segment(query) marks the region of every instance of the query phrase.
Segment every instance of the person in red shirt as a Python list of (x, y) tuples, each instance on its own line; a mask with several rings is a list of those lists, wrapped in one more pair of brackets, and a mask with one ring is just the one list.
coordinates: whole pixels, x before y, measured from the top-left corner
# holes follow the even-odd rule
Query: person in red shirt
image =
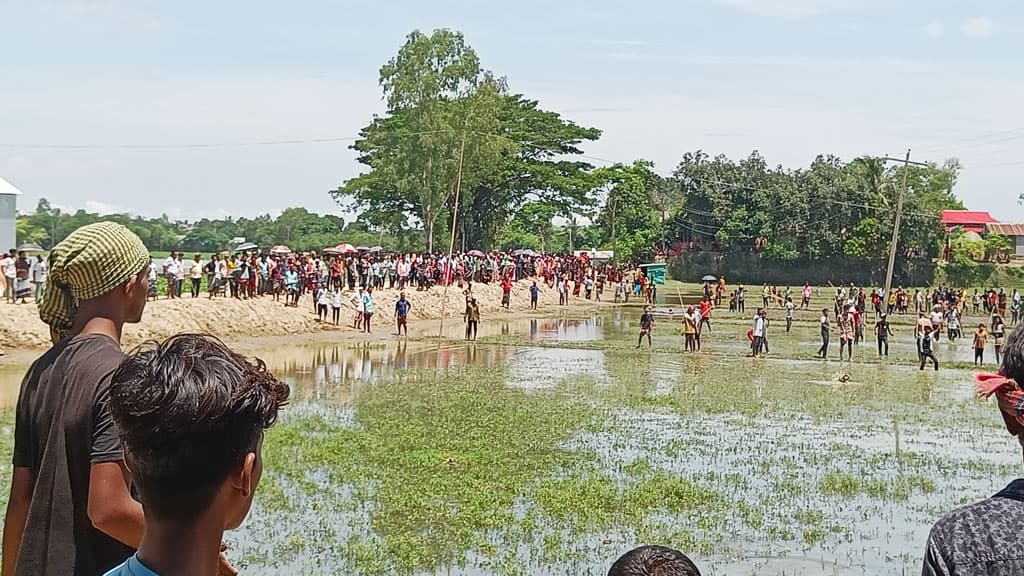
[(510, 295), (512, 287), (512, 283), (508, 277), (505, 277), (502, 282), (502, 288), (503, 292), (501, 304), (503, 308), (509, 309), (510, 303)]
[(706, 325), (711, 333), (711, 313), (714, 306), (709, 297), (706, 296), (700, 303), (700, 308), (701, 319), (698, 328), (698, 333), (702, 332), (704, 326)]

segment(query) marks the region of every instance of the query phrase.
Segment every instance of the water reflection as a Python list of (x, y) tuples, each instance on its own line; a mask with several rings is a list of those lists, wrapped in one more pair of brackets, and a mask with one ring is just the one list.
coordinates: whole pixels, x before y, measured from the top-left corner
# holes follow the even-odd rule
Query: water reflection
[(598, 341), (604, 339), (604, 316), (596, 316), (591, 318), (581, 319), (531, 319), (529, 336), (531, 341), (584, 342)]
[(436, 345), (399, 341), (386, 344), (360, 343), (281, 348), (259, 354), (270, 370), (284, 378), (293, 388), (293, 397), (297, 400), (314, 400), (320, 402), (348, 402), (359, 386), (392, 377), (396, 372), (426, 369), (440, 371), (455, 367), (470, 365), (490, 366), (498, 364), (512, 356), (514, 350), (508, 347), (494, 346), (478, 346), (472, 343), (451, 345), (447, 344)]

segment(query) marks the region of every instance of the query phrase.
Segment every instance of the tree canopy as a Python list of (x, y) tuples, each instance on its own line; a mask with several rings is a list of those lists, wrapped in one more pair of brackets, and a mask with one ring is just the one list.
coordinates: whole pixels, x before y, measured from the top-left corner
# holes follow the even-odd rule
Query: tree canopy
[[(818, 156), (807, 169), (770, 168), (757, 151), (737, 163), (723, 156), (711, 157), (701, 151), (685, 154), (672, 178), (681, 188), (685, 203), (668, 224), (671, 238), (704, 243), (722, 251), (760, 250), (769, 258), (788, 260), (800, 258), (811, 260), (845, 257), (854, 259), (880, 257), (886, 254), (905, 168), (901, 165), (887, 165), (878, 158), (861, 158), (847, 163), (834, 156)], [(960, 168), (956, 160), (940, 165), (907, 167), (907, 187), (898, 253), (909, 258), (936, 258), (944, 232), (940, 219), (941, 210), (964, 208), (952, 191)]]
[(158, 218), (146, 218), (122, 214), (102, 215), (84, 211), (66, 212), (54, 207), (45, 199), (41, 199), (33, 213), (19, 215), (17, 221), (17, 242), (35, 242), (47, 249), (62, 240), (78, 227), (100, 221), (113, 221), (123, 224), (139, 235), (149, 249), (156, 251), (182, 250), (186, 251), (213, 252), (228, 249), (233, 238), (243, 238), (264, 247), (285, 244), (297, 251), (319, 250), (343, 241), (355, 244), (382, 245), (388, 248), (408, 250), (418, 249), (422, 237), (415, 231), (407, 230), (399, 234), (382, 235), (380, 231), (370, 229), (361, 221), (346, 222), (339, 216), (315, 214), (302, 207), (288, 208), (275, 218), (267, 214), (252, 218), (204, 219), (192, 222), (171, 220), (165, 216)]
[(579, 159), (581, 143), (598, 139), (601, 131), (578, 125), (540, 107), (538, 102), (509, 92), (506, 81), (483, 69), (475, 52), (466, 44), (461, 33), (441, 29), (429, 35), (413, 31), (396, 57), (382, 67), (379, 81), (389, 108), (385, 116), (373, 119), (353, 146), (366, 170), (331, 193), (343, 205), (358, 210), (375, 226), (394, 228), (417, 226), (425, 231), (428, 251), (450, 234), (454, 215), (456, 248), (492, 248), (498, 245), (511, 220), (526, 204), (544, 203), (565, 217), (592, 204), (593, 166)]

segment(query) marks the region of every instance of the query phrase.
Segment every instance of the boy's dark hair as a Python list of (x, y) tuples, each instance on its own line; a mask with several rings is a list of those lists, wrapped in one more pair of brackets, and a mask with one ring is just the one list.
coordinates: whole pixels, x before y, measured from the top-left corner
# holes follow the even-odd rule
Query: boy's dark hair
[(1020, 384), (1024, 384), (1024, 323), (1016, 327), (1006, 338), (1005, 344), (1002, 348), (1002, 361), (1000, 372), (1003, 376), (1010, 378), (1016, 381)]
[(632, 550), (623, 555), (614, 563), (609, 571), (607, 576), (700, 576), (700, 572), (690, 559), (683, 553), (673, 549), (661, 546), (644, 546)]
[(131, 465), (133, 482), (148, 514), (158, 519), (189, 525), (210, 505), (224, 479), (241, 464), (247, 454), (256, 450), (265, 430), (275, 422), (279, 410), (288, 400), (291, 389), (268, 371), (262, 360), (251, 361), (231, 350), (218, 339), (205, 335), (182, 334), (158, 343), (144, 344), (129, 354), (113, 375), (110, 393), (111, 410)]

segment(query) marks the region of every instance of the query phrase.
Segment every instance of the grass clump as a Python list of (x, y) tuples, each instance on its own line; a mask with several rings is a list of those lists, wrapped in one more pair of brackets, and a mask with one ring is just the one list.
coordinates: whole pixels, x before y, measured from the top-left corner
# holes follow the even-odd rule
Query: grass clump
[[(508, 387), (503, 368), (467, 368), (381, 383), (355, 398), (355, 426), (338, 426), (317, 415), (290, 417), (267, 435), (267, 469), (294, 483), (307, 478), (307, 470), (323, 470), (335, 486), (345, 486), (375, 503), (369, 511), (369, 527), (376, 538), (370, 541), (360, 536), (350, 540), (349, 560), (362, 574), (405, 573), (462, 564), (469, 553), (488, 554), (484, 533), (510, 528), (516, 521), (513, 504), (528, 485), (578, 457), (560, 446), (591, 418), (590, 408), (561, 391), (529, 392)], [(603, 496), (592, 483), (572, 495), (594, 504)], [(567, 486), (559, 486), (563, 499)]]

